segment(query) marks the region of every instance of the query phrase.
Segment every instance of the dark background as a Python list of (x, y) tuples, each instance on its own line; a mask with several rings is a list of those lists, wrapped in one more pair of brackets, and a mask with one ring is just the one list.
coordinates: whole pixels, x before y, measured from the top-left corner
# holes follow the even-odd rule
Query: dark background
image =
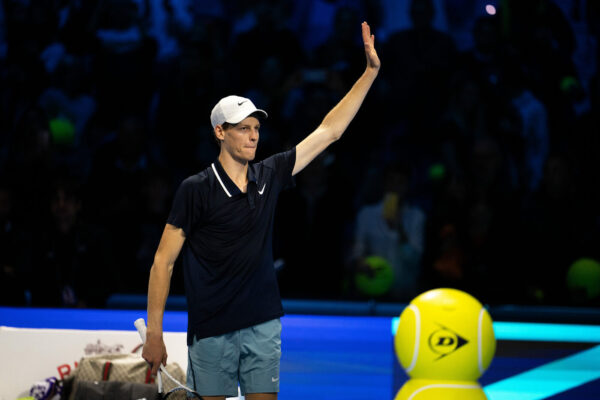
[[(599, 147), (598, 78), (597, 65), (600, 7), (594, 0), (551, 1), (547, 0), (282, 1), (54, 0), (0, 0), (0, 300), (3, 305), (102, 307), (112, 293), (146, 293), (148, 274), (177, 186), (184, 178), (205, 168), (218, 156), (209, 121), (210, 110), (220, 98), (230, 94), (245, 95), (270, 114), (262, 126), (257, 160), (291, 147), (312, 131), (361, 74), (365, 65), (359, 22), (370, 22), (383, 67), (361, 110), (342, 138), (298, 176), (296, 188), (281, 195), (275, 229), (275, 258), (284, 262), (278, 273), (283, 298), (406, 301), (409, 297), (367, 296), (354, 288), (354, 238), (359, 210), (382, 199), (386, 166), (400, 161), (408, 169), (407, 201), (426, 216), (415, 292), (442, 286), (466, 290), (488, 304), (598, 306), (598, 293), (567, 285), (566, 275), (575, 260), (600, 260), (599, 170), (596, 163)], [(183, 294), (181, 268), (176, 267), (171, 293)], [(591, 288), (600, 285), (598, 275), (586, 279)]]

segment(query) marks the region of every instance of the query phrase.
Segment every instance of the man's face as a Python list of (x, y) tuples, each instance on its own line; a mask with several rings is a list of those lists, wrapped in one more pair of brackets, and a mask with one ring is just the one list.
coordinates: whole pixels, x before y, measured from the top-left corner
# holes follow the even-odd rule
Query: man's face
[(242, 161), (252, 161), (255, 157), (259, 136), (260, 123), (258, 119), (251, 116), (243, 120), (239, 123), (224, 130), (221, 126), (217, 126), (215, 133), (221, 142), (221, 150), (227, 151), (234, 159)]

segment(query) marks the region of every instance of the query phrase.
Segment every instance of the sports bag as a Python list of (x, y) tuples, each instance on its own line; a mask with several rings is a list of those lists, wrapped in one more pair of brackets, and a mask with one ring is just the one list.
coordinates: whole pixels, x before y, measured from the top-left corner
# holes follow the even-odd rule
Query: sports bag
[(76, 381), (76, 392), (74, 400), (105, 400), (109, 399), (122, 400), (160, 400), (161, 396), (158, 394), (156, 385), (129, 382), (109, 381), (84, 381)]
[[(79, 382), (126, 382), (131, 383), (146, 384), (154, 386), (156, 393), (156, 387), (154, 378), (151, 374), (151, 369), (149, 365), (143, 358), (136, 354), (105, 354), (86, 357), (82, 358), (70, 378), (72, 381), (71, 390), (68, 396), (68, 400), (75, 400), (78, 396)], [(176, 379), (185, 382), (185, 375), (181, 367), (176, 363), (171, 363), (166, 366), (167, 371)], [(177, 385), (166, 379), (163, 383), (163, 391), (167, 392)], [(99, 386), (95, 389), (101, 390)]]

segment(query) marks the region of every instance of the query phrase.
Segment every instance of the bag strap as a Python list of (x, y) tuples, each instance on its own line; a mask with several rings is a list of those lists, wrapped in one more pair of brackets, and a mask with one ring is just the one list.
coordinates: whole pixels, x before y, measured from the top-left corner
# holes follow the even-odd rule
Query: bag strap
[(154, 378), (152, 376), (151, 372), (151, 367), (148, 367), (146, 373), (145, 382), (146, 384), (150, 384), (155, 382)]
[(108, 381), (110, 374), (110, 373), (112, 366), (112, 362), (108, 361), (104, 363), (102, 374), (102, 380), (104, 381)]

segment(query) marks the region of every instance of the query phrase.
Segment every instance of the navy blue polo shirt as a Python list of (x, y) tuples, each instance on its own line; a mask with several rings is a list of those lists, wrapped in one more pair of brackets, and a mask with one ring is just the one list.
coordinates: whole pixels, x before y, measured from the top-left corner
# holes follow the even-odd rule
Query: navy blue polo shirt
[(295, 162), (296, 154), (294, 149), (276, 154), (260, 162), (249, 165), (247, 193), (242, 193), (228, 176), (218, 160), (206, 169), (184, 180), (178, 189), (167, 222), (183, 230), (186, 238), (182, 251), (185, 286), (188, 309), (188, 346), (194, 339), (214, 336), (255, 325), (282, 316), (283, 310), (273, 264), (272, 242), (274, 213), (278, 197), (283, 189), (293, 186), (292, 172)]

